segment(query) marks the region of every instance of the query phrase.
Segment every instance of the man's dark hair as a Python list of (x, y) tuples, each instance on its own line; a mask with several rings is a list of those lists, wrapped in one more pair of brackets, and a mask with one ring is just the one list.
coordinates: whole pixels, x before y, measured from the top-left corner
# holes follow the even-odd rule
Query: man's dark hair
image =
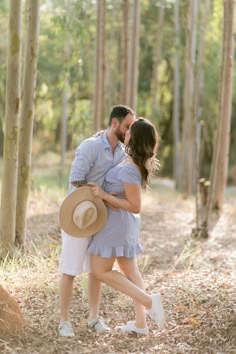
[(123, 105), (117, 105), (113, 107), (111, 112), (110, 114), (109, 121), (109, 125), (110, 127), (113, 118), (117, 118), (120, 123), (122, 122), (127, 115), (128, 114), (135, 115), (135, 113), (130, 107)]

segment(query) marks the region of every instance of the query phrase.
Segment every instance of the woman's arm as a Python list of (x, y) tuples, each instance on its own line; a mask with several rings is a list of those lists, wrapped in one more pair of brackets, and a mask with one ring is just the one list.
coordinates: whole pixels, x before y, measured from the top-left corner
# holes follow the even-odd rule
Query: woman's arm
[(90, 182), (86, 183), (92, 187), (92, 191), (94, 195), (99, 197), (115, 207), (123, 209), (133, 213), (139, 213), (141, 208), (141, 185), (139, 184), (135, 184), (123, 183), (125, 191), (126, 199), (122, 199), (108, 193), (104, 191), (101, 187), (96, 184), (92, 182)]

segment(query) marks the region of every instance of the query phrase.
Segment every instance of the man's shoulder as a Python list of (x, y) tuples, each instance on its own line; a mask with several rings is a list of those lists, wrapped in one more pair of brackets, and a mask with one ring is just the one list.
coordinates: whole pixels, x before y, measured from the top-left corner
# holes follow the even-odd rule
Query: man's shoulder
[(102, 134), (100, 135), (94, 135), (90, 137), (85, 139), (81, 144), (91, 145), (95, 145), (103, 143), (102, 142)]
[(94, 135), (90, 137), (83, 140), (77, 148), (77, 150), (83, 149), (87, 149), (87, 148), (91, 149), (92, 148), (96, 148), (100, 145), (102, 144), (102, 136), (100, 135), (98, 136)]

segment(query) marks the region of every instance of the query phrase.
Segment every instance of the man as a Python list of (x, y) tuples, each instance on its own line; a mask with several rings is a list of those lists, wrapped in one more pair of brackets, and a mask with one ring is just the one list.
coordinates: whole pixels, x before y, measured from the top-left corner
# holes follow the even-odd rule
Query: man
[[(124, 148), (122, 144), (125, 138), (125, 134), (134, 120), (134, 113), (132, 109), (123, 105), (118, 105), (113, 107), (109, 119), (109, 126), (101, 135), (93, 136), (83, 141), (77, 149), (75, 153), (75, 157), (71, 169), (69, 181), (70, 183), (69, 193), (87, 182), (94, 182), (102, 186), (107, 171), (113, 166), (121, 162), (124, 157)], [(87, 252), (88, 245), (91, 238), (77, 238), (62, 232), (62, 250), (59, 263), (59, 270), (62, 274), (60, 289), (60, 307), (61, 309), (60, 322), (57, 333), (61, 336), (73, 337), (75, 335), (69, 319), (69, 311), (71, 302), (74, 277), (81, 274), (82, 272), (90, 272), (90, 264)], [(98, 317), (99, 306), (101, 290), (101, 283), (90, 273), (89, 273), (88, 282), (88, 293), (89, 311), (88, 326), (99, 332), (110, 330), (101, 318)]]

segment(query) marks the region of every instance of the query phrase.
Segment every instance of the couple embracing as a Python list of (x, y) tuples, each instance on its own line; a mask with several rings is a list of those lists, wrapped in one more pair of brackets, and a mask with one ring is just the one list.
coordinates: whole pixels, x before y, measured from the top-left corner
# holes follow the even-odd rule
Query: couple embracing
[[(160, 331), (163, 329), (165, 320), (161, 297), (159, 293), (149, 295), (145, 292), (143, 280), (136, 263), (136, 255), (142, 252), (139, 237), (141, 198), (141, 188), (146, 188), (152, 172), (156, 165), (155, 157), (158, 146), (158, 134), (153, 124), (145, 118), (135, 118), (135, 112), (130, 108), (123, 105), (116, 105), (111, 111), (107, 130), (83, 141), (76, 151), (69, 178), (70, 185), (69, 194), (62, 204), (60, 211), (60, 220), (62, 228), (62, 249), (59, 264), (59, 270), (62, 274), (60, 289), (60, 307), (61, 311), (58, 335), (71, 337), (75, 335), (69, 316), (74, 277), (88, 271), (88, 296), (89, 308), (88, 327), (100, 332), (111, 330), (99, 315), (99, 307), (102, 282), (127, 295), (133, 299), (136, 319), (116, 328), (125, 333), (132, 332), (143, 334), (148, 334), (146, 318), (147, 313), (156, 323)], [(121, 271), (112, 270), (116, 260)]]

